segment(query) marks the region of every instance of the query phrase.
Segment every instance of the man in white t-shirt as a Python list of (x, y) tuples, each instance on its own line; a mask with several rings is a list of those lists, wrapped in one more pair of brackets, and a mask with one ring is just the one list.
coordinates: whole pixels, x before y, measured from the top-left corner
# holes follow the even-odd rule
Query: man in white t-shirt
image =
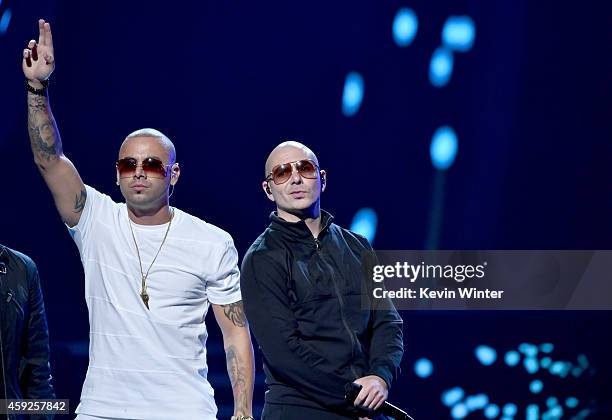
[(109, 197), (84, 184), (73, 164), (63, 154), (59, 133), (48, 102), (46, 83), (54, 68), (52, 36), (49, 23), (39, 20), (39, 42), (32, 40), (23, 52), (23, 66), (28, 94), (28, 127), (34, 159), (53, 196), (57, 208), (79, 250), (85, 274), (85, 295), (89, 313), (90, 333), (89, 364), (76, 419), (215, 419), (217, 410), (213, 390), (207, 379), (206, 347), (207, 331), (204, 321), (210, 304), (222, 331), (228, 370), (234, 394), (234, 419), (251, 419), (254, 369), (252, 344), (241, 301), (237, 253), (230, 235), (218, 228), (169, 205), (169, 196), (181, 174), (174, 147), (170, 140), (159, 131), (151, 129), (138, 130), (127, 137), (121, 146), (117, 163), (117, 181), (126, 203), (115, 203)]

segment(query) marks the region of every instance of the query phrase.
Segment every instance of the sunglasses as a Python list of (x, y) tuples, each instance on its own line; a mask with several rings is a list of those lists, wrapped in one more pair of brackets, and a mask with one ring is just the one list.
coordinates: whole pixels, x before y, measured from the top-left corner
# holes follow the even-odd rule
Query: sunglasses
[(137, 160), (134, 158), (124, 158), (117, 161), (116, 164), (117, 169), (121, 178), (133, 177), (138, 167), (141, 166), (146, 178), (147, 177), (156, 178), (165, 178), (167, 175), (167, 167), (172, 166), (164, 164), (160, 159), (152, 157), (148, 157), (143, 160), (141, 164), (139, 165)]
[(270, 173), (264, 181), (268, 182), (272, 180), (276, 185), (282, 184), (286, 182), (291, 178), (293, 171), (293, 165), (295, 165), (296, 170), (301, 177), (309, 179), (317, 179), (319, 166), (312, 160), (308, 159), (309, 160), (299, 160), (277, 165), (273, 167)]

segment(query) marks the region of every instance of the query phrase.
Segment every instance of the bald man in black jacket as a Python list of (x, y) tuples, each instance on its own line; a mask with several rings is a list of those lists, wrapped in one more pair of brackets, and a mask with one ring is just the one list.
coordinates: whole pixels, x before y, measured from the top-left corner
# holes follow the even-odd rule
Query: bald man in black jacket
[[(371, 411), (379, 408), (387, 398), (392, 381), (397, 375), (403, 351), (402, 336), (402, 320), (390, 301), (371, 302), (362, 307), (366, 294), (364, 272), (365, 255), (371, 255), (372, 249), (366, 238), (342, 228), (332, 222), (333, 217), (320, 208), (320, 195), (326, 186), (326, 172), (319, 168), (318, 160), (312, 151), (300, 143), (286, 141), (273, 150), (266, 164), (266, 178), (261, 187), (278, 208), (270, 217), (271, 223), (252, 245), (242, 261), (241, 288), (245, 311), (253, 332), (262, 351), (267, 388), (262, 419), (267, 420), (322, 420), (353, 419), (371, 415)], [(363, 386), (353, 405), (344, 400), (345, 385), (352, 382)]]

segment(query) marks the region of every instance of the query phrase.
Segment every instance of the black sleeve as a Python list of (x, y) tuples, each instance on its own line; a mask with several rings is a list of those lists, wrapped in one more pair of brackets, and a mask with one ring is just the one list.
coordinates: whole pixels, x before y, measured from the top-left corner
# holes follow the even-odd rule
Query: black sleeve
[(325, 356), (319, 353), (302, 339), (294, 313), (291, 309), (286, 287), (286, 274), (280, 264), (260, 252), (246, 254), (241, 271), (241, 288), (244, 307), (247, 318), (269, 368), (278, 379), (298, 390), (324, 407), (348, 411), (353, 409), (344, 401), (344, 387), (347, 381), (341, 376), (340, 372), (326, 368)]
[(49, 336), (42, 294), (38, 272), (33, 264), (28, 270), (29, 302), (28, 319), (25, 320), (27, 329), (24, 335), (23, 351), (20, 366), (20, 384), (25, 398), (36, 399), (47, 399), (56, 398), (51, 382), (51, 376), (49, 358)]
[(373, 304), (371, 323), (371, 337), (369, 356), (370, 369), (367, 375), (376, 375), (384, 379), (390, 390), (392, 380), (397, 379), (400, 368), (400, 364), (403, 354), (403, 334), (402, 330), (403, 322), (390, 300), (376, 300)]
[[(392, 302), (389, 298), (371, 300), (370, 336), (369, 357), (369, 370), (366, 375), (376, 375), (382, 378), (390, 390), (392, 381), (398, 377), (400, 369), (400, 364), (403, 354), (403, 322)], [(370, 265), (378, 264), (377, 257), (368, 240), (360, 235), (354, 234), (366, 249), (362, 256), (365, 264)], [(371, 297), (371, 283), (366, 288)]]

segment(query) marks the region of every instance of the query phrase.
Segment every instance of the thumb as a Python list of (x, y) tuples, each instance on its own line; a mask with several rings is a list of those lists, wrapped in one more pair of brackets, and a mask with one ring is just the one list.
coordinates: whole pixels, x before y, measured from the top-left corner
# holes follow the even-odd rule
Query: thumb
[(50, 54), (47, 52), (46, 51), (43, 55), (44, 58), (47, 64), (52, 64), (54, 61), (54, 57)]

